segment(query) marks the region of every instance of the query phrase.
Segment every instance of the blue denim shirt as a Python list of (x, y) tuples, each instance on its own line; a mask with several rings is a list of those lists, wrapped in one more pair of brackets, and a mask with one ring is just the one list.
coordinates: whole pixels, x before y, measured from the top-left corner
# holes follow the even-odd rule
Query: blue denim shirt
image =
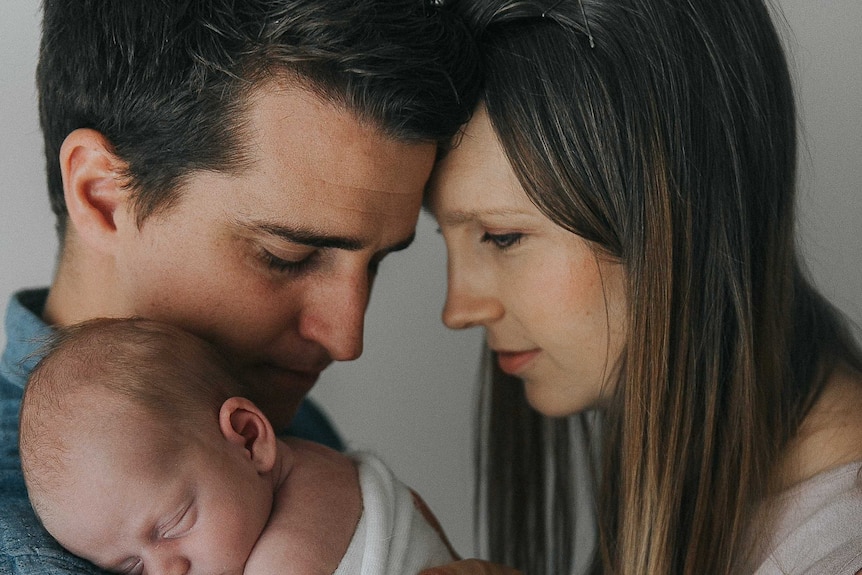
[[(21, 472), (17, 443), (18, 412), (27, 376), (39, 359), (36, 354), (51, 329), (40, 318), (47, 294), (47, 289), (21, 291), (12, 297), (7, 307), (5, 329), (7, 345), (0, 362), (0, 575), (41, 575), (82, 574), (91, 575), (104, 572), (89, 563), (66, 552), (44, 531), (30, 506)], [(307, 399), (302, 405), (287, 434), (316, 441), (342, 451), (343, 445), (338, 435), (324, 414)]]

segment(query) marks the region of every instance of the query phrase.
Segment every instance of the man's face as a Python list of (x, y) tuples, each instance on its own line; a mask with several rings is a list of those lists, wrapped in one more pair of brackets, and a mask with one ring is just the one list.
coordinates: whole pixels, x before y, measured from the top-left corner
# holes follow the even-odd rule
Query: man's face
[(356, 120), (353, 115), (298, 89), (279, 89), (273, 86), (259, 91), (252, 104), (249, 120), (251, 166), (236, 176), (206, 171), (189, 176), (178, 203), (146, 220), (139, 231), (130, 225), (119, 241), (116, 265), (121, 312), (173, 323), (206, 338), (225, 351), (250, 386), (251, 396), (278, 428), (287, 423), (324, 368), (334, 360), (345, 361), (361, 356), (364, 316), (377, 266), (388, 253), (407, 247), (413, 237), (424, 186), (433, 164), (435, 145), (398, 143)]

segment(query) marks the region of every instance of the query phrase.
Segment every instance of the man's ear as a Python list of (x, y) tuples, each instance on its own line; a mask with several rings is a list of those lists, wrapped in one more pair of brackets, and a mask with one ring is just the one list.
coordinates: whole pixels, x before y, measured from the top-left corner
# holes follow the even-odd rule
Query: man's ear
[(110, 142), (97, 130), (81, 128), (73, 131), (66, 137), (60, 151), (60, 164), (63, 181), (65, 201), (71, 223), (77, 235), (90, 246), (100, 251), (109, 252), (113, 249), (118, 217), (126, 216), (128, 212), (128, 193), (122, 185), (122, 176), (125, 163), (114, 155)]
[(255, 404), (246, 398), (237, 396), (229, 398), (221, 406), (219, 416), (219, 423), (222, 434), (227, 441), (244, 449), (259, 473), (267, 473), (272, 470), (275, 464), (277, 449), (277, 440), (271, 423)]

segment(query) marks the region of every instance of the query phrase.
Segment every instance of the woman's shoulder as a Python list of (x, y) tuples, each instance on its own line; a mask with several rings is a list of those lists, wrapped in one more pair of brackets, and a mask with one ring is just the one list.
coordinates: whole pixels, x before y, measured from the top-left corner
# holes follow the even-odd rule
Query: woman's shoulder
[(855, 461), (818, 474), (779, 495), (773, 511), (775, 521), (768, 553), (759, 568), (755, 571), (756, 575), (816, 575), (820, 574), (855, 575), (862, 567), (862, 461)]

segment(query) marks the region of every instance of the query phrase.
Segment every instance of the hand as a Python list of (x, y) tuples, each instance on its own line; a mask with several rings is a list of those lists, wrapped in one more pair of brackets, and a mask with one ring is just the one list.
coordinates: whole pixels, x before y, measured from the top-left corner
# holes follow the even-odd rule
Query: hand
[(418, 575), (523, 575), (520, 571), (507, 567), (475, 559), (467, 559), (439, 567), (428, 569)]

